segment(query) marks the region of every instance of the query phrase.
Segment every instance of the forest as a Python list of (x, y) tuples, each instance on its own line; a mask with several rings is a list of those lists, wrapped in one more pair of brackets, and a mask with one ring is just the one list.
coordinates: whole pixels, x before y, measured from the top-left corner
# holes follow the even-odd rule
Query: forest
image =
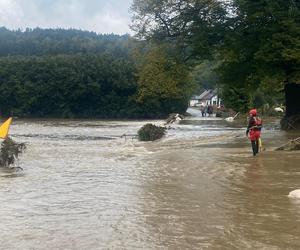
[[(94, 118), (153, 118), (164, 117), (173, 112), (186, 112), (188, 94), (183, 99), (181, 94), (173, 95), (162, 88), (156, 93), (152, 93), (143, 84), (139, 84), (138, 77), (139, 59), (134, 55), (137, 42), (128, 35), (100, 35), (90, 32), (77, 30), (49, 29), (32, 29), (11, 31), (3, 27), (0, 30), (0, 111), (2, 116), (35, 117)], [(179, 93), (186, 91), (178, 89), (182, 86), (175, 86), (177, 80), (172, 82), (172, 91)]]
[(104, 35), (93, 32), (84, 31), (72, 29), (43, 29), (39, 28), (22, 30), (9, 30), (4, 27), (0, 27), (0, 57), (13, 56), (40, 56), (65, 54), (69, 55), (81, 53), (84, 54), (88, 53), (99, 54), (108, 53), (113, 55), (113, 56), (126, 58), (134, 45), (133, 40), (129, 35), (122, 35), (108, 34)]

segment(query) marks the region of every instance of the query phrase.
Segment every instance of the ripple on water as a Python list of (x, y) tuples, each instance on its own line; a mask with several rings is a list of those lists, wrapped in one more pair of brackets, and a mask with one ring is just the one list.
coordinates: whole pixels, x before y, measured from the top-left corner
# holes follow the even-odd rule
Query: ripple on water
[[(19, 159), (25, 172), (17, 178), (8, 178), (0, 175), (0, 228), (1, 232), (0, 245), (2, 249), (31, 249), (37, 246), (42, 249), (142, 249), (202, 249), (281, 249), (285, 248), (296, 249), (300, 248), (299, 238), (300, 205), (292, 202), (287, 196), (290, 191), (299, 188), (299, 169), (296, 163), (300, 162), (299, 153), (265, 152), (258, 157), (252, 158), (249, 142), (244, 136), (244, 129), (237, 126), (232, 128), (221, 120), (194, 118), (184, 123), (174, 126), (168, 133), (167, 137), (159, 141), (146, 143), (120, 137), (123, 133), (134, 134), (144, 122), (115, 122), (95, 121), (91, 122), (65, 121), (56, 122), (18, 121), (11, 128), (12, 137), (28, 142), (28, 149)], [(266, 129), (264, 133), (264, 143), (267, 150), (288, 139), (290, 135), (279, 131)]]

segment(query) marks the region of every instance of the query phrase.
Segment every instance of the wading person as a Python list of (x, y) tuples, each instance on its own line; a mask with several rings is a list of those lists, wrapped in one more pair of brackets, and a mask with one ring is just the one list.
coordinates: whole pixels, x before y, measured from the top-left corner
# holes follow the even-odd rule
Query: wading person
[(200, 109), (202, 116), (203, 118), (205, 115), (205, 108), (204, 104), (201, 104)]
[(261, 135), (262, 121), (257, 115), (257, 111), (256, 109), (252, 109), (249, 113), (249, 121), (248, 126), (246, 132), (246, 136), (250, 139), (253, 153), (254, 157), (259, 151), (260, 137)]
[(207, 113), (209, 114), (209, 118), (213, 113), (213, 106), (211, 105), (209, 105), (207, 109)]

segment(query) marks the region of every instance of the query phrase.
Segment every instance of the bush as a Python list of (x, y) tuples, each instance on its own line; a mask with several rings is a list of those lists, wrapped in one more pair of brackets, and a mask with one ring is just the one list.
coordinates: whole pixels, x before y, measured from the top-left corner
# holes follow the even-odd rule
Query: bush
[(145, 125), (140, 129), (139, 129), (138, 133), (138, 137), (140, 141), (153, 141), (161, 138), (165, 135), (166, 131), (166, 129), (165, 127), (157, 126), (149, 123)]

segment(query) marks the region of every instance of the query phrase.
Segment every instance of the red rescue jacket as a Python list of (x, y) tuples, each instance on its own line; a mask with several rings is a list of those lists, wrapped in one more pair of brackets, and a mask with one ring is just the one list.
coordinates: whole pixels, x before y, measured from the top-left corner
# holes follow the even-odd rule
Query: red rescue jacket
[(246, 133), (247, 133), (252, 130), (255, 131), (261, 131), (262, 127), (262, 121), (259, 117), (255, 116), (253, 117), (251, 117), (249, 121)]

